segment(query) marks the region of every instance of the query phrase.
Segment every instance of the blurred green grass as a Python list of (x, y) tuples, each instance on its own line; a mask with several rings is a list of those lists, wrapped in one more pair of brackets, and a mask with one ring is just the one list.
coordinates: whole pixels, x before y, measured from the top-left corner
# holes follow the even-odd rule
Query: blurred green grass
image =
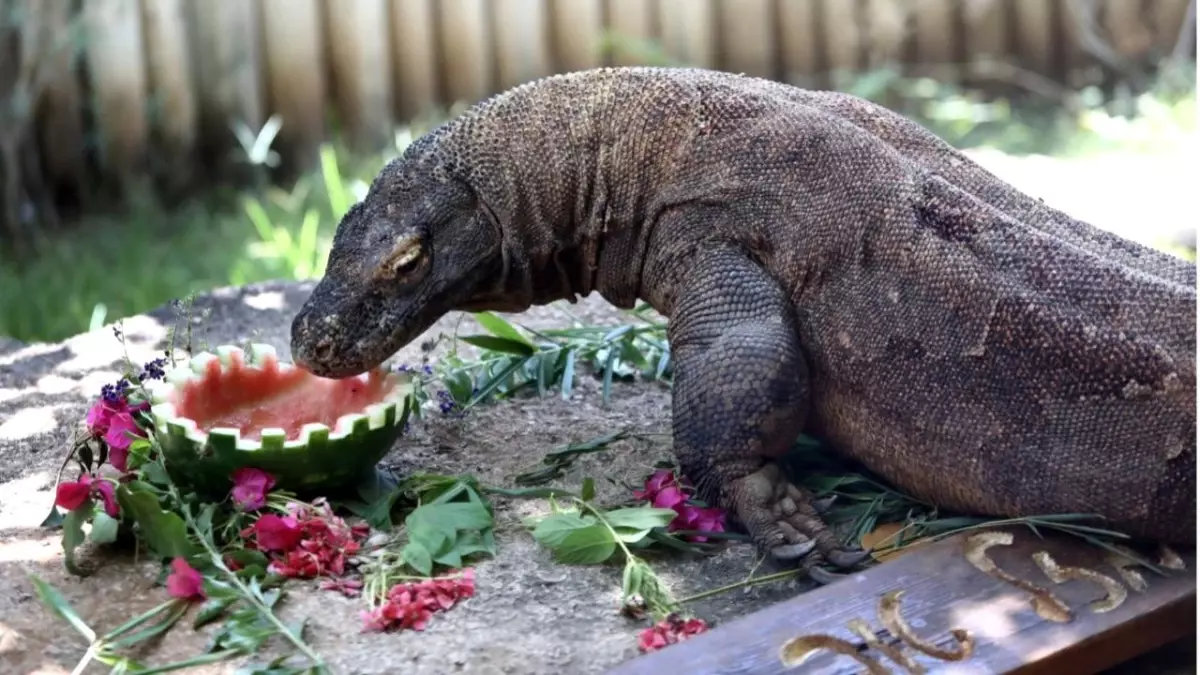
[[(196, 199), (170, 209), (149, 199), (136, 200), (122, 216), (87, 217), (67, 232), (40, 241), (36, 254), (24, 260), (0, 259), (0, 334), (26, 342), (57, 341), (117, 319), (150, 310), (172, 299), (226, 285), (238, 285), (271, 279), (309, 279), (321, 277), (330, 241), (343, 212), (363, 195), (376, 172), (432, 122), (398, 131), (396, 145), (373, 157), (356, 157), (331, 145), (322, 149), (320, 169), (297, 180), (292, 186), (245, 191), (235, 197)], [(1152, 152), (1192, 141), (1196, 122), (1194, 70), (1145, 94), (1120, 101), (1102, 101), (1095, 92), (1078, 93), (1074, 114), (1060, 108), (1033, 114), (1002, 102), (986, 102), (928, 79), (908, 80), (885, 71), (846, 82), (842, 89), (892, 105), (959, 147), (991, 147), (1014, 154), (1035, 153), (1078, 157), (1094, 152)]]

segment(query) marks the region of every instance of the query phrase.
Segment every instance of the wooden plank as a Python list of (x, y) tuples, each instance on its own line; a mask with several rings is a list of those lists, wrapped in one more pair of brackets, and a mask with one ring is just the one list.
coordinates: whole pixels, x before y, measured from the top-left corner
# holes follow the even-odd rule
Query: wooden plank
[(148, 132), (146, 104), (147, 83), (146, 66), (143, 60), (143, 45), (140, 8), (137, 0), (93, 0), (84, 6), (86, 17), (86, 37), (84, 42), (91, 80), (102, 165), (111, 176), (120, 179), (143, 168)]
[[(1141, 572), (1141, 581), (1127, 578), (1108, 560), (1104, 549), (1043, 531), (1044, 540), (1023, 527), (990, 531), (1011, 536), (1010, 545), (994, 545), (982, 552), (1003, 572), (1048, 591), (1061, 604), (1058, 612), (1035, 610), (1031, 593), (978, 568), (967, 557), (968, 542), (987, 533), (962, 534), (916, 548), (865, 571), (717, 627), (707, 633), (650, 654), (634, 658), (609, 671), (611, 675), (659, 675), (666, 672), (847, 674), (866, 670), (851, 658), (822, 649), (812, 650), (801, 668), (787, 668), (780, 656), (785, 644), (797, 655), (814, 635), (833, 636), (875, 660), (883, 672), (907, 672), (849, 627), (851, 620), (860, 619), (886, 644), (898, 649), (930, 673), (1091, 673), (1196, 632), (1195, 552), (1183, 555), (1184, 571)], [(882, 630), (881, 600), (899, 590), (899, 615), (918, 638), (949, 652), (939, 659), (917, 650), (908, 639), (897, 639), (897, 629)], [(1044, 550), (1061, 568), (1082, 567), (1102, 576), (1120, 591), (1111, 597), (1106, 586), (1078, 578), (1055, 583), (1034, 560)], [(962, 644), (950, 633), (955, 629), (966, 630), (971, 652), (960, 660), (951, 660)], [(1114, 598), (1112, 609), (1098, 606), (1107, 596)]]
[(902, 64), (906, 57), (906, 49), (912, 38), (911, 9), (910, 3), (903, 0), (867, 0), (865, 12), (866, 16), (866, 32), (862, 37), (866, 54), (866, 68), (873, 69), (889, 65)]
[(486, 97), (492, 90), (492, 44), (487, 15), (487, 0), (439, 0), (436, 5), (438, 12), (442, 74), (449, 104), (472, 104)]
[[(37, 58), (37, 79), (40, 83), (41, 94), (36, 113), (37, 142), (43, 172), (52, 185), (73, 191), (78, 190), (84, 182), (84, 137), (82, 111), (83, 97), (77, 76), (73, 51), (75, 46), (72, 41), (62, 41), (62, 37), (70, 34), (71, 26), (80, 19), (73, 14), (69, 0), (22, 0), (19, 7), (28, 13), (28, 21), (22, 32), (22, 49), (27, 51), (26, 57)], [(36, 42), (29, 44), (33, 35), (37, 36)]]
[(707, 0), (659, 0), (658, 7), (662, 46), (667, 55), (691, 67), (712, 68), (717, 67), (717, 59), (713, 5)]
[(1004, 13), (1008, 0), (965, 0), (962, 4), (962, 13), (965, 32), (965, 41), (968, 46), (969, 59), (974, 60), (985, 60), (996, 61), (1004, 59), (1007, 55), (1007, 24)]
[(723, 49), (721, 64), (722, 69), (763, 78), (775, 78), (775, 57), (776, 53), (775, 20), (772, 0), (720, 0), (718, 7), (718, 29), (721, 33), (721, 42)]
[(857, 3), (840, 0), (824, 0), (820, 13), (822, 20), (819, 28), (825, 36), (825, 62), (831, 73), (859, 71), (860, 66), (860, 53), (862, 36), (857, 21)]
[(1146, 57), (1154, 45), (1154, 37), (1152, 28), (1145, 20), (1140, 0), (1105, 0), (1104, 31), (1113, 49), (1124, 58), (1138, 60)]
[(231, 127), (243, 123), (254, 133), (259, 132), (266, 120), (266, 93), (261, 73), (260, 4), (253, 0), (189, 0), (192, 57), (195, 68), (200, 131), (204, 149), (214, 159), (223, 161), (229, 148), (238, 147)]
[(781, 43), (779, 47), (781, 51), (784, 72), (780, 78), (798, 86), (817, 87), (823, 86), (826, 80), (821, 63), (821, 38), (817, 14), (817, 5), (820, 0), (780, 0), (779, 9), (779, 20), (781, 24)]
[(152, 127), (157, 136), (156, 155), (160, 153), (176, 168), (186, 173), (191, 161), (196, 142), (198, 109), (192, 79), (192, 65), (189, 51), (186, 9), (183, 0), (142, 0), (141, 5), (149, 91), (156, 111)]
[(1046, 76), (1053, 76), (1053, 43), (1057, 38), (1053, 35), (1052, 7), (1049, 0), (1013, 0), (1017, 27), (1014, 38), (1017, 65), (1024, 69)]
[(263, 54), (268, 83), (268, 107), (271, 113), (279, 116), (282, 123), (274, 148), (288, 166), (303, 170), (314, 166), (318, 159), (319, 146), (325, 140), (326, 72), (322, 22), (323, 14), (320, 0), (262, 0), (263, 16), (268, 18), (263, 24)]
[(554, 69), (559, 72), (579, 71), (600, 66), (603, 62), (601, 38), (604, 26), (603, 17), (604, 9), (601, 0), (550, 0)]
[(1064, 83), (1070, 88), (1078, 89), (1092, 82), (1090, 75), (1096, 66), (1111, 67), (1114, 63), (1114, 57), (1105, 39), (1097, 33), (1099, 27), (1098, 14), (1101, 5), (1094, 0), (1058, 0), (1061, 65)]
[(391, 0), (392, 62), (394, 77), (395, 115), (402, 120), (409, 121), (432, 112), (439, 101), (438, 84), (437, 51), (435, 39), (436, 11), (432, 0)]
[(495, 47), (499, 78), (498, 87), (504, 90), (550, 73), (550, 46), (546, 30), (547, 12), (548, 8), (545, 0), (494, 0), (496, 7)]
[[(1155, 27), (1157, 45), (1163, 55), (1170, 55), (1181, 35), (1182, 31), (1190, 31), (1194, 36), (1196, 31), (1194, 7), (1189, 21), (1189, 4), (1195, 0), (1155, 0), (1149, 4), (1148, 8), (1152, 15), (1152, 22)], [(1190, 56), (1194, 60), (1196, 56), (1194, 49)], [(1185, 20), (1190, 22), (1190, 26), (1185, 26)]]
[(956, 0), (915, 0), (912, 5), (914, 16), (916, 59), (920, 66), (937, 68), (939, 72), (951, 72), (956, 62), (955, 45), (954, 37), (957, 32), (955, 13)]
[(326, 0), (324, 17), (327, 25), (328, 49), (331, 76), (330, 91), (334, 99), (334, 106), (350, 147), (359, 152), (376, 152), (391, 141), (393, 131), (391, 111), (393, 78), (390, 69), (391, 57), (389, 41), (388, 0)]
[[(608, 28), (611, 38), (618, 45), (633, 41), (638, 46), (645, 45), (655, 39), (654, 24), (654, 3), (646, 0), (607, 0)], [(620, 66), (644, 65), (644, 60), (635, 49), (625, 49), (613, 48), (611, 52), (610, 64)]]

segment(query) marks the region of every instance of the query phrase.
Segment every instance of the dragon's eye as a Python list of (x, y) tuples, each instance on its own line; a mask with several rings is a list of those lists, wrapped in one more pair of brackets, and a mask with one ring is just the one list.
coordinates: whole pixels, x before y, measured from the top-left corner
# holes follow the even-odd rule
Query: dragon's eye
[(392, 250), (382, 262), (379, 270), (382, 276), (394, 279), (399, 278), (413, 271), (421, 261), (424, 254), (420, 238), (414, 235), (407, 235), (396, 238)]

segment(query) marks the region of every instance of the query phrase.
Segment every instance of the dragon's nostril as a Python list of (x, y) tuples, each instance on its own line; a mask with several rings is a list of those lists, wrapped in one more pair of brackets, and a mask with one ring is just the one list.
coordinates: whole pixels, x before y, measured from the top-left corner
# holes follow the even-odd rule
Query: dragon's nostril
[(334, 355), (334, 345), (332, 340), (326, 338), (318, 342), (315, 348), (314, 353), (318, 360), (323, 361), (328, 361)]

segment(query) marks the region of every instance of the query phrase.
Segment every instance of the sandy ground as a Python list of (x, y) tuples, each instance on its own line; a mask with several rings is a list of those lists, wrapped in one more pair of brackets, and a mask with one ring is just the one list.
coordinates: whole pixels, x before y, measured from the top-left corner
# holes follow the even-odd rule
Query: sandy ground
[[(85, 650), (85, 642), (64, 623), (53, 618), (34, 597), (27, 576), (35, 573), (56, 586), (94, 627), (107, 629), (164, 600), (165, 592), (154, 584), (155, 566), (123, 557), (93, 556), (94, 574), (80, 580), (64, 573), (58, 535), (37, 529), (52, 501), (53, 478), (71, 435), (102, 384), (117, 378), (121, 348), (107, 327), (57, 344), (22, 346), (0, 338), (0, 608), (0, 671), (7, 673), (68, 673)], [(635, 655), (637, 626), (614, 612), (620, 584), (620, 567), (572, 567), (555, 564), (520, 528), (519, 518), (541, 507), (542, 501), (498, 501), (499, 556), (478, 566), (478, 596), (432, 622), (426, 633), (359, 635), (358, 603), (296, 584), (282, 612), (285, 618), (309, 617), (312, 643), (340, 673), (597, 673)], [(460, 421), (432, 417), (399, 443), (386, 462), (398, 469), (475, 474), (488, 483), (505, 485), (556, 447), (601, 436), (623, 426), (645, 433), (669, 430), (669, 397), (660, 385), (616, 384), (611, 405), (602, 404), (598, 383), (586, 378), (572, 398), (524, 399), (481, 408)], [(1137, 240), (1151, 242), (1195, 226), (1182, 151), (1175, 157), (1063, 161), (983, 155), (984, 162), (1002, 175), (1055, 205)], [(200, 301), (211, 311), (199, 332), (211, 344), (253, 340), (269, 343), (286, 356), (289, 321), (310, 288), (303, 285), (269, 284), (245, 289), (221, 289)], [(582, 457), (560, 484), (577, 486), (585, 475), (633, 483), (670, 452), (663, 437), (615, 442), (607, 451)], [(749, 546), (735, 546), (717, 557), (701, 560), (676, 559), (660, 569), (679, 596), (739, 581), (750, 573), (757, 562)], [(694, 606), (696, 613), (715, 623), (753, 611), (801, 590), (793, 583), (781, 583), (715, 597)], [(133, 360), (146, 361), (160, 351), (172, 313), (163, 309), (125, 321)], [(206, 636), (182, 626), (157, 645), (147, 660), (156, 664), (199, 653)], [(597, 297), (569, 308), (590, 323), (616, 323), (622, 317)], [(1161, 672), (1173, 662), (1193, 670), (1194, 649), (1165, 653), (1127, 672)], [(570, 318), (553, 305), (523, 314), (519, 322), (536, 327), (563, 326)], [(454, 329), (460, 316), (445, 317), (427, 336)], [(232, 673), (231, 663), (187, 672)], [(404, 358), (417, 362), (420, 348), (416, 342), (404, 351)], [(598, 479), (600, 491), (615, 494), (619, 487)], [(457, 329), (475, 332), (468, 318)], [(85, 672), (105, 672), (95, 664)]]

